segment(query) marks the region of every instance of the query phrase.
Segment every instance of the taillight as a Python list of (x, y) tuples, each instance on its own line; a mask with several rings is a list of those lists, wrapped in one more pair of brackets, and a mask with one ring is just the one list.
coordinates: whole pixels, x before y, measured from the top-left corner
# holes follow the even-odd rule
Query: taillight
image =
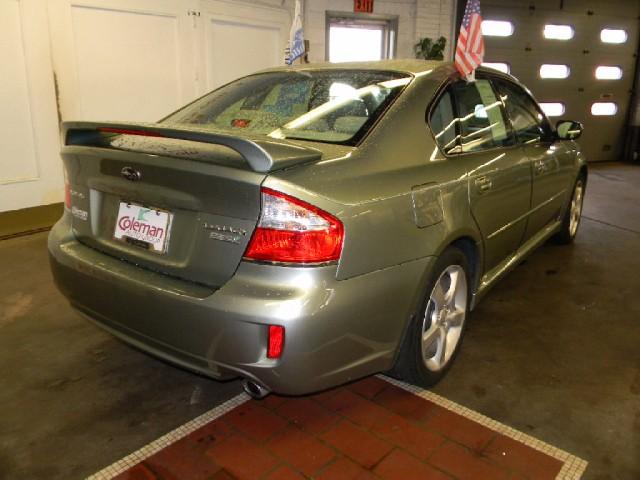
[(285, 330), (283, 326), (270, 325), (268, 332), (268, 342), (267, 357), (272, 359), (279, 358), (282, 354), (284, 346), (285, 334)]
[(71, 208), (71, 189), (69, 184), (65, 182), (64, 187), (64, 205), (66, 209), (70, 210)]
[(67, 168), (63, 168), (64, 188), (64, 205), (67, 210), (71, 210), (71, 190), (66, 169)]
[(259, 222), (245, 253), (245, 258), (255, 260), (294, 263), (318, 263), (338, 260), (341, 253), (344, 235), (343, 223), (330, 214), (316, 207), (291, 196), (262, 187), (262, 212)]

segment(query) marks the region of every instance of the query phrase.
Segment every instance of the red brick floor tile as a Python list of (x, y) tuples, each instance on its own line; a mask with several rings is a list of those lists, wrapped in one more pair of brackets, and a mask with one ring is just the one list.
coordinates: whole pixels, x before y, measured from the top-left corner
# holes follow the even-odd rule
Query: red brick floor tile
[(355, 423), (369, 430), (379, 417), (386, 415), (387, 410), (379, 405), (360, 396), (345, 388), (343, 388), (335, 395), (326, 401), (324, 403), (328, 409), (349, 419)]
[(236, 434), (217, 444), (207, 450), (206, 454), (218, 464), (234, 476), (240, 479), (254, 480), (274, 468), (279, 463), (277, 459), (263, 448), (250, 440)]
[(362, 476), (367, 472), (359, 465), (346, 457), (340, 457), (317, 473), (313, 478), (317, 480), (352, 480)]
[(216, 442), (219, 442), (228, 437), (234, 433), (231, 427), (226, 423), (219, 419), (213, 421), (208, 423), (192, 432), (178, 442), (185, 442), (189, 441), (198, 444), (207, 444), (211, 445)]
[(249, 401), (237, 407), (223, 416), (222, 419), (237, 428), (244, 434), (250, 438), (260, 443), (264, 442), (286, 427), (288, 423), (279, 416), (275, 414), (271, 411), (259, 405), (259, 401)]
[(373, 398), (375, 402), (396, 413), (406, 418), (413, 420), (422, 420), (432, 415), (442, 408), (429, 401), (421, 398), (411, 393), (392, 385), (389, 385)]
[(371, 376), (353, 383), (347, 386), (350, 390), (368, 399), (372, 399), (381, 391), (389, 385), (389, 383), (375, 376)]
[(330, 462), (335, 457), (335, 453), (332, 449), (321, 443), (313, 437), (293, 426), (290, 427), (274, 438), (267, 445), (270, 451), (303, 473), (308, 476)]
[(304, 480), (305, 478), (300, 474), (293, 470), (289, 467), (285, 465), (279, 467), (264, 478), (267, 480)]
[(503, 435), (499, 435), (484, 449), (483, 454), (496, 463), (500, 465), (504, 465), (520, 473), (525, 473), (527, 477), (533, 480), (554, 479), (562, 468), (562, 462), (552, 457), (510, 438)]
[(425, 426), (437, 430), (443, 435), (480, 453), (496, 435), (496, 432), (480, 424), (460, 415), (445, 409), (441, 409), (437, 414), (428, 418), (424, 423)]
[(274, 394), (271, 394), (256, 402), (261, 406), (268, 409), (273, 410), (277, 409), (278, 407), (288, 399), (288, 397), (285, 397)]
[(392, 412), (388, 412), (387, 414), (378, 418), (371, 430), (379, 436), (400, 448), (404, 449), (423, 460), (428, 458), (445, 440), (440, 434), (421, 427)]
[(277, 408), (276, 413), (286, 418), (291, 422), (311, 434), (319, 434), (329, 429), (339, 418), (339, 417), (322, 406), (315, 402), (307, 398), (289, 398)]
[[(220, 470), (214, 474), (207, 479), (208, 480), (236, 480), (236, 478), (228, 472), (224, 470)], [(183, 480), (186, 478), (190, 478), (188, 477), (180, 477), (180, 479), (178, 480)]]
[(163, 480), (168, 480), (188, 478), (191, 480), (208, 480), (210, 476), (218, 472), (222, 468), (204, 453), (210, 446), (199, 445), (184, 439), (173, 444), (170, 448), (166, 448), (146, 459), (144, 463)]
[(374, 471), (376, 474), (386, 480), (452, 480), (449, 476), (437, 470), (433, 467), (400, 450), (395, 449), (377, 465)]
[(435, 452), (429, 460), (429, 463), (461, 480), (499, 480), (509, 478), (509, 471), (503, 468), (490, 463), (478, 454), (452, 442), (448, 442)]
[(323, 439), (332, 445), (342, 453), (348, 456), (367, 469), (370, 469), (384, 457), (393, 447), (388, 443), (383, 441), (362, 429), (345, 420), (342, 420), (328, 431), (322, 435)]
[(148, 467), (144, 462), (135, 465), (124, 472), (120, 474), (113, 478), (113, 480), (160, 480), (161, 477), (157, 476), (155, 472)]

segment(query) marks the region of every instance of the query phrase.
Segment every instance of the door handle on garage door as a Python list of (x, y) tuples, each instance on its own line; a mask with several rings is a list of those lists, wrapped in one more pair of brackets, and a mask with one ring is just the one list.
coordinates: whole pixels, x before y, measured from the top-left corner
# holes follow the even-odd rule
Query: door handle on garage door
[(475, 179), (475, 183), (476, 187), (479, 192), (480, 193), (484, 193), (488, 191), (492, 188), (492, 181), (488, 178), (486, 176), (482, 176)]

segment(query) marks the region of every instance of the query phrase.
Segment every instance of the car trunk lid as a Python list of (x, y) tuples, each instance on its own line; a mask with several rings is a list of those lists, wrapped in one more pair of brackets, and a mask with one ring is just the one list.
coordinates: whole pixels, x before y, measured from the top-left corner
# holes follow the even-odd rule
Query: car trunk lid
[(63, 124), (65, 144), (62, 151), (69, 188), (74, 233), (80, 242), (102, 252), (151, 270), (214, 287), (222, 286), (235, 272), (253, 232), (260, 214), (260, 186), (269, 172), (320, 158), (320, 151), (280, 141), (252, 140), (210, 132), (189, 129), (167, 128), (157, 124), (114, 124), (76, 122)]

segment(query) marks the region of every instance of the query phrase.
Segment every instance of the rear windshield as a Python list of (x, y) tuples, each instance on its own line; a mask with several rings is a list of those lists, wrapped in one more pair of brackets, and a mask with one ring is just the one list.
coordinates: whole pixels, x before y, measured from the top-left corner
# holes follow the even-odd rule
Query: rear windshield
[(244, 132), (272, 137), (354, 145), (363, 137), (387, 107), (410, 81), (412, 77), (402, 73), (383, 71), (351, 70), (321, 70), (317, 71), (295, 71), (258, 74), (242, 78), (214, 91), (166, 118), (161, 123), (197, 126), (227, 133), (239, 133)]

